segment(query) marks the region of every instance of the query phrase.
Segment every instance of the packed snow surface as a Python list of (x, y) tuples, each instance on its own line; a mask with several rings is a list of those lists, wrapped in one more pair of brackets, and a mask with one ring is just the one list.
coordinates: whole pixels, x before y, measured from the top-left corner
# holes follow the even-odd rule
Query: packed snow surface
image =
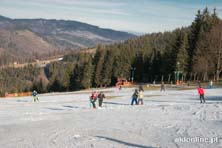
[(95, 109), (89, 108), (89, 96), (92, 91), (82, 91), (66, 93), (55, 93), (39, 95), (40, 102), (33, 102), (33, 97), (0, 98), (0, 147), (5, 148), (86, 148), (90, 147), (101, 148), (123, 148), (127, 147), (150, 148), (215, 148), (222, 147), (222, 89), (205, 89), (206, 104), (200, 104), (199, 97), (196, 89), (190, 90), (167, 89), (165, 93), (158, 90), (145, 90), (144, 95), (144, 105), (130, 105), (131, 97), (135, 88), (124, 88), (121, 90), (114, 88), (103, 89), (107, 99), (104, 100), (103, 107)]

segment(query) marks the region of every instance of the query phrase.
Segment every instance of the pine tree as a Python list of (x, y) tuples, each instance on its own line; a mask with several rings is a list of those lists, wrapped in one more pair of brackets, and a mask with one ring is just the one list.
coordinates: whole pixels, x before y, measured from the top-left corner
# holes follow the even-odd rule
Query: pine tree
[(194, 21), (191, 26), (190, 30), (189, 41), (189, 47), (188, 54), (190, 58), (189, 57), (188, 66), (188, 71), (191, 72), (193, 68), (192, 65), (193, 67), (193, 61), (194, 63), (193, 59), (195, 58), (193, 58), (196, 51), (196, 49), (197, 43), (200, 37), (200, 33), (201, 35), (203, 31), (200, 31), (201, 29), (202, 15), (200, 10), (198, 10), (198, 12)]
[(93, 85), (92, 84), (93, 70), (92, 59), (89, 54), (86, 58), (86, 60), (83, 65), (83, 70), (82, 74), (83, 74), (81, 83), (82, 87), (82, 88), (86, 89), (84, 88), (89, 88)]
[[(123, 45), (119, 45), (118, 44), (119, 48), (118, 50), (115, 50), (115, 56), (116, 54), (114, 61), (113, 73), (113, 77), (117, 78), (116, 79), (120, 77), (128, 79), (130, 76), (130, 72), (133, 65), (132, 66), (133, 59), (131, 59), (135, 57), (132, 57), (136, 55), (132, 55), (131, 50), (127, 48), (126, 49)], [(138, 49), (133, 49), (136, 50)]]
[(181, 64), (181, 71), (183, 71), (183, 73), (187, 73), (188, 59), (188, 40), (187, 33), (181, 30), (181, 31), (178, 38), (179, 44), (177, 56), (177, 60), (175, 60)]
[(106, 59), (103, 66), (102, 73), (102, 77), (101, 75), (102, 79), (102, 83), (105, 87), (110, 85), (111, 83), (113, 70), (114, 56), (114, 51), (112, 50), (107, 50), (106, 52), (105, 59)]
[(102, 76), (101, 78), (102, 74), (103, 67), (105, 60), (105, 52), (107, 52), (103, 49), (100, 48), (96, 50), (98, 51), (96, 52), (94, 60), (95, 66), (94, 82), (95, 85), (101, 87), (102, 87)]

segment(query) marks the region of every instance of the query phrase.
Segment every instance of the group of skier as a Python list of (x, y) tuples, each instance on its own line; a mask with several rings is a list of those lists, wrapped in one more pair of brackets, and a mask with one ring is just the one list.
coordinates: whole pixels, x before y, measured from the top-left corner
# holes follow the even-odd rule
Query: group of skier
[(93, 92), (92, 93), (90, 97), (90, 101), (89, 99), (90, 103), (90, 107), (94, 107), (92, 108), (96, 109), (96, 102), (98, 98), (98, 100), (99, 106), (101, 109), (103, 101), (105, 98), (105, 96), (103, 92), (102, 91), (99, 93), (95, 91)]
[[(141, 105), (143, 105), (144, 90), (141, 84), (139, 87), (139, 89), (135, 89), (135, 90), (132, 96), (131, 105), (134, 105), (134, 101), (136, 105), (139, 105), (141, 101)], [(160, 87), (160, 91), (165, 91), (166, 90), (164, 82), (162, 80)]]
[(139, 89), (135, 89), (135, 91), (132, 96), (131, 105), (134, 105), (134, 101), (136, 105), (140, 105), (139, 104), (143, 105), (143, 102), (144, 92), (143, 88), (140, 84)]
[[(98, 104), (101, 109), (103, 101), (105, 98), (105, 96), (103, 92), (102, 91), (98, 93), (99, 92), (93, 91), (90, 97), (90, 107), (94, 107), (92, 108), (96, 109), (96, 102), (98, 98)], [(144, 90), (142, 86), (141, 84), (137, 90), (136, 88), (132, 96), (131, 105), (134, 105), (134, 103), (137, 105), (143, 105)], [(198, 88), (198, 92), (200, 99), (200, 103), (205, 103), (204, 90), (201, 86), (200, 82), (198, 82), (199, 87)], [(34, 90), (32, 94), (33, 98), (33, 100), (34, 102), (39, 101), (38, 96), (38, 94), (36, 90)], [(164, 82), (162, 82), (160, 87), (160, 91), (165, 91), (165, 86)], [(212, 89), (213, 87), (213, 83), (214, 82), (210, 81), (209, 88)], [(120, 90), (123, 88), (121, 87), (118, 89)]]
[[(132, 96), (131, 106), (132, 105), (134, 104), (134, 102), (138, 105), (141, 100), (141, 104), (143, 104), (143, 95), (144, 89), (143, 91), (142, 86), (139, 87), (139, 92), (136, 88), (135, 91)], [(200, 81), (199, 83), (198, 92), (200, 99), (200, 103), (205, 103), (205, 99), (204, 95), (205, 93), (203, 87), (202, 88)], [(165, 85), (164, 82), (162, 82), (160, 87), (160, 91), (165, 91), (166, 87), (165, 89)], [(213, 83), (211, 79), (209, 86), (210, 89), (214, 88), (213, 87)]]
[[(139, 104), (143, 105), (144, 90), (141, 84), (138, 89), (135, 89), (134, 93), (132, 95), (131, 105), (141, 105)], [(102, 107), (103, 99), (105, 99), (105, 95), (101, 92), (99, 94), (95, 91), (93, 92), (92, 93), (90, 97), (90, 107), (94, 107), (92, 108), (96, 109), (96, 102), (98, 98), (99, 106), (100, 107)], [(198, 88), (198, 93), (200, 97), (200, 103), (205, 103), (204, 90), (201, 86), (200, 84)], [(160, 87), (160, 91), (165, 91), (165, 86), (164, 82), (162, 82)], [(210, 88), (212, 88), (211, 86)]]

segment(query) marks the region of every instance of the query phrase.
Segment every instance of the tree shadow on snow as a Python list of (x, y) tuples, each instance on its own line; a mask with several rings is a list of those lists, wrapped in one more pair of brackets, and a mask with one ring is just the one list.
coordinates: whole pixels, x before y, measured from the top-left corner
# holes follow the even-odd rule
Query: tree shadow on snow
[(68, 105), (63, 105), (63, 107), (70, 108), (79, 108), (81, 107)]
[(24, 100), (17, 100), (17, 102), (28, 102), (30, 101)]
[(218, 103), (222, 103), (222, 96), (205, 96), (206, 100), (207, 102), (207, 100), (212, 101), (217, 101)]
[(144, 100), (144, 102), (148, 102), (153, 103), (151, 102), (164, 103), (178, 103), (185, 104), (196, 103), (194, 102), (189, 100), (187, 101), (176, 101), (174, 100), (170, 101), (156, 100)]
[[(213, 104), (218, 103), (222, 103), (222, 96), (205, 96), (206, 104)], [(192, 100), (200, 101), (199, 96), (195, 99)], [(208, 102), (209, 101), (211, 102)]]
[(122, 144), (126, 145), (127, 146), (133, 147), (144, 148), (156, 148), (154, 147), (147, 146), (136, 144), (135, 144), (123, 141), (112, 138), (101, 136), (95, 136), (98, 138), (103, 138), (107, 140), (116, 142)]
[(46, 109), (53, 110), (63, 110), (65, 109), (57, 108), (51, 108), (47, 107)]
[(104, 102), (102, 103), (107, 104), (120, 105), (127, 105), (127, 106), (131, 104), (120, 103), (116, 102)]
[[(191, 99), (188, 101), (170, 101), (156, 100), (144, 100), (144, 102), (148, 102), (152, 103), (150, 102), (165, 103), (172, 103), (187, 104), (194, 104), (199, 103), (200, 99), (198, 97), (195, 99)], [(208, 96), (205, 97), (206, 100), (206, 104), (209, 104), (222, 103), (222, 97)], [(211, 102), (208, 102), (209, 101)]]

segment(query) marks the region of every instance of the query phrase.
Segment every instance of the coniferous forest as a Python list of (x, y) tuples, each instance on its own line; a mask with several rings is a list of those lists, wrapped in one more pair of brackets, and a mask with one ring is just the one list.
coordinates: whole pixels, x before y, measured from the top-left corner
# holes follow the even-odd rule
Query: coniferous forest
[(31, 91), (35, 89), (39, 92), (70, 91), (74, 90), (85, 89), (93, 87), (103, 87), (114, 86), (118, 77), (122, 77), (131, 81), (133, 76), (135, 82), (142, 83), (149, 83), (154, 81), (158, 82), (162, 81), (169, 82), (175, 82), (176, 71), (180, 71), (180, 77), (184, 82), (189, 81), (205, 81), (214, 80), (219, 81), (222, 69), (222, 20), (217, 16), (216, 9), (211, 13), (206, 7), (203, 11), (198, 11), (195, 17), (195, 19), (190, 26), (176, 29), (172, 31), (161, 33), (157, 33), (149, 34), (133, 38), (121, 43), (117, 43), (109, 45), (98, 45), (95, 51), (89, 52), (83, 51), (65, 55), (62, 61), (51, 63), (43, 68), (38, 68), (30, 65), (23, 68), (2, 68), (0, 71), (0, 94), (3, 95), (7, 92), (9, 93), (18, 92)]

